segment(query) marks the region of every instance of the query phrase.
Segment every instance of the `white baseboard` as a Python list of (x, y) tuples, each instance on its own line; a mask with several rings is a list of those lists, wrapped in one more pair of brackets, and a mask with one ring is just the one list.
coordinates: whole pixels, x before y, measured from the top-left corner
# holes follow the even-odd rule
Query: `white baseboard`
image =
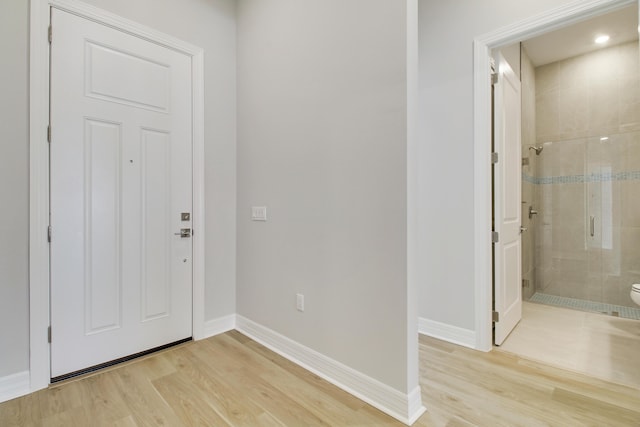
[(419, 318), (419, 333), (425, 335), (459, 345), (474, 349), (476, 348), (476, 336), (475, 331), (462, 328), (423, 318)]
[(0, 402), (4, 402), (27, 394), (31, 392), (30, 387), (30, 376), (29, 371), (25, 371), (3, 377), (0, 377)]
[(251, 338), (275, 352), (375, 407), (405, 424), (410, 425), (422, 415), (426, 410), (422, 403), (419, 385), (409, 394), (405, 394), (334, 360), (248, 319), (238, 315), (236, 319), (236, 329)]
[(209, 320), (205, 322), (203, 330), (203, 335), (200, 339), (205, 339), (235, 329), (236, 325), (236, 314), (225, 316), (220, 318)]
[(408, 411), (409, 417), (407, 421), (401, 420), (401, 421), (410, 426), (414, 424), (418, 419), (421, 416), (426, 412), (426, 408), (422, 403), (420, 386), (417, 386), (408, 396)]

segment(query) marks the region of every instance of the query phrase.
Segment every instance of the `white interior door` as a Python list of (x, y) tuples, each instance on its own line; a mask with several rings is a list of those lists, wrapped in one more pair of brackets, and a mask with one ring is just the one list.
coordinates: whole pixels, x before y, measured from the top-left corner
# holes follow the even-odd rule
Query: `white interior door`
[(120, 31), (53, 8), (52, 17), (53, 37), (51, 51), (51, 190), (51, 375), (56, 377), (192, 336), (192, 238), (173, 234), (191, 227), (191, 220), (181, 217), (192, 210), (191, 60), (188, 56)]
[(494, 86), (494, 151), (498, 153), (498, 162), (494, 166), (494, 230), (498, 232), (498, 242), (494, 244), (494, 298), (495, 310), (498, 314), (498, 320), (495, 324), (495, 344), (500, 345), (521, 319), (522, 309), (521, 279), (522, 275), (521, 254), (521, 110), (520, 81), (501, 54), (498, 59), (498, 81)]

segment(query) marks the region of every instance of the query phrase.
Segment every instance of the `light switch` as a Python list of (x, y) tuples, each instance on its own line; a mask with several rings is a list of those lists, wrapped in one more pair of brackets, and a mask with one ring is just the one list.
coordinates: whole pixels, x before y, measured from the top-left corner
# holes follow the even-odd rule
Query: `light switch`
[(266, 221), (267, 219), (267, 210), (266, 206), (253, 206), (252, 209), (251, 215), (251, 219), (254, 221)]

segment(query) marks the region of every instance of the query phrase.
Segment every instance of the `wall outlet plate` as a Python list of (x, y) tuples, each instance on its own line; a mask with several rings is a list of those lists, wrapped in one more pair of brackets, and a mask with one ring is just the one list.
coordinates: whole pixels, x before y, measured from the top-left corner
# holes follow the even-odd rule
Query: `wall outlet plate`
[(296, 306), (297, 310), (303, 312), (304, 310), (304, 295), (302, 294), (296, 294)]

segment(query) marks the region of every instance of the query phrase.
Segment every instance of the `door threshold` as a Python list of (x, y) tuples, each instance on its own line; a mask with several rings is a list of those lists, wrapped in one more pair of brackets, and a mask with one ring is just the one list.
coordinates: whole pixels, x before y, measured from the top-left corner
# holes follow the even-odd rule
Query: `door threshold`
[(122, 364), (126, 362), (141, 358), (148, 355), (194, 340), (191, 336), (168, 344), (166, 344), (147, 350), (130, 355), (107, 362), (99, 364), (76, 371), (51, 378), (50, 383), (52, 385), (60, 383), (67, 380), (74, 379), (78, 377), (104, 370), (111, 367)]

